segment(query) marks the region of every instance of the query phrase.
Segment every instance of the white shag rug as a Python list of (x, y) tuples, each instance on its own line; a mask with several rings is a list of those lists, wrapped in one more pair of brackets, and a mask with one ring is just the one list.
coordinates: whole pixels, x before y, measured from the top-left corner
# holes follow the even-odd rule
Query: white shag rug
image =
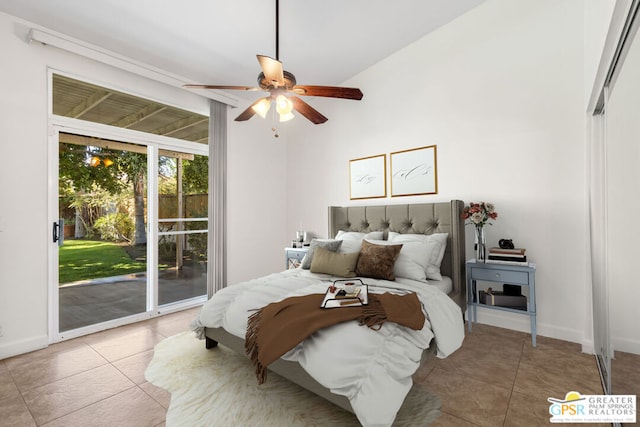
[[(155, 346), (153, 357), (145, 372), (145, 377), (149, 382), (170, 392), (171, 401), (166, 420), (167, 427), (180, 426), (266, 427), (355, 426), (360, 425), (355, 416), (270, 371), (266, 383), (258, 386), (254, 370), (248, 358), (221, 345), (208, 351), (203, 341), (196, 338), (192, 332), (184, 332), (166, 339)], [(440, 415), (440, 400), (419, 385), (415, 385), (407, 397), (393, 426), (402, 427), (426, 426)]]

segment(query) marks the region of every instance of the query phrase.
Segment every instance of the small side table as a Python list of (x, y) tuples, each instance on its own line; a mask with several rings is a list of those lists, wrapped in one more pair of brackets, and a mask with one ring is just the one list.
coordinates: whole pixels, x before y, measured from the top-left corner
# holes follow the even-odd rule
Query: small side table
[(285, 247), (285, 255), (286, 269), (291, 269), (299, 267), (302, 260), (308, 251), (308, 247), (297, 248)]
[[(528, 265), (517, 265), (477, 262), (474, 258), (466, 262), (467, 293), (468, 311), (468, 329), (470, 333), (472, 329), (472, 323), (477, 322), (477, 307), (480, 306), (489, 309), (501, 310), (521, 314), (525, 314), (530, 316), (531, 324), (532, 346), (536, 347), (536, 313), (535, 290), (535, 273), (536, 267), (535, 263), (528, 263)], [(481, 281), (496, 282), (524, 286), (528, 287), (527, 306), (527, 310), (520, 310), (512, 308), (485, 304), (480, 303), (479, 290), (476, 283), (479, 279)]]

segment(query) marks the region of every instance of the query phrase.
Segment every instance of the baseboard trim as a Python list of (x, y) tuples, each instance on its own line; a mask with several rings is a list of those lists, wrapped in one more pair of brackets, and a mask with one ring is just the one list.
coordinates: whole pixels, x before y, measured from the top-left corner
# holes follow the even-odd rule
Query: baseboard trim
[[(477, 314), (478, 323), (485, 324), (502, 328), (520, 331), (531, 334), (531, 325), (530, 316), (522, 314), (523, 315), (501, 311), (486, 309), (479, 307)], [(571, 342), (581, 344), (584, 352), (586, 344), (588, 350), (588, 341), (585, 342), (584, 331), (578, 330), (541, 323), (538, 320), (536, 323), (537, 335)]]
[(47, 335), (41, 335), (41, 336), (20, 340), (13, 341), (8, 343), (0, 343), (0, 360), (22, 354), (48, 347), (49, 343), (49, 339)]
[(595, 355), (595, 345), (593, 340), (587, 339), (583, 339), (581, 343), (582, 345), (582, 352), (584, 353), (591, 354)]
[(611, 344), (612, 348), (616, 351), (620, 351), (633, 354), (640, 355), (640, 341), (631, 339), (612, 336), (611, 339)]

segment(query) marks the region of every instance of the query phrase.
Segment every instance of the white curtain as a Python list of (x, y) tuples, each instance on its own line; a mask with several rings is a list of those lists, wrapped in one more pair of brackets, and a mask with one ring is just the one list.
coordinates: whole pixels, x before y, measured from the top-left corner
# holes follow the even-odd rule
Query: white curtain
[(208, 235), (209, 259), (207, 294), (209, 298), (217, 291), (227, 286), (226, 257), (226, 187), (227, 165), (227, 105), (211, 99), (210, 104), (209, 135), (209, 231)]

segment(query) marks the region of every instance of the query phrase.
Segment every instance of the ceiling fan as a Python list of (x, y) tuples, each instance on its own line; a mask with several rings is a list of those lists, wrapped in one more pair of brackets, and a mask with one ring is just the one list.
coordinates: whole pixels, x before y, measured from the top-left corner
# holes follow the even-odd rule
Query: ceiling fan
[(256, 55), (262, 71), (258, 76), (257, 82), (259, 87), (245, 86), (186, 84), (184, 88), (257, 91), (261, 90), (269, 92), (269, 96), (258, 99), (238, 116), (234, 121), (245, 121), (257, 114), (265, 119), (272, 103), (275, 102), (280, 122), (291, 120), (294, 116), (292, 110), (296, 111), (316, 125), (325, 122), (329, 119), (296, 95), (305, 96), (316, 96), (357, 100), (361, 100), (363, 95), (359, 88), (349, 88), (345, 87), (298, 85), (293, 74), (283, 69), (282, 63), (279, 59), (279, 0), (276, 0), (276, 59), (263, 55)]

